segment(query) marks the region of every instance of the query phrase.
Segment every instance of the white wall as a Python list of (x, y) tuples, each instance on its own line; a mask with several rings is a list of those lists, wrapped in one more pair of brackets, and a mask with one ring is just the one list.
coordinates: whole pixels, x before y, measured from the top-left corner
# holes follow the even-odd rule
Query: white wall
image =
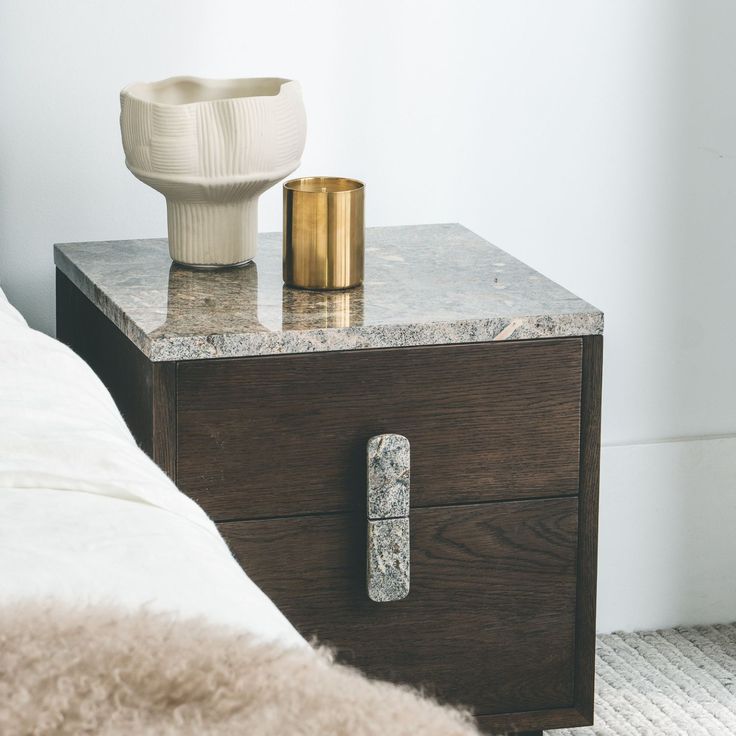
[(613, 445), (603, 448), (601, 471), (602, 492), (600, 510), (598, 627), (600, 631), (646, 629), (685, 624), (724, 622), (736, 619), (736, 491), (736, 439), (732, 436), (697, 440)]
[[(685, 522), (714, 516), (736, 528), (736, 509), (720, 504), (733, 491), (734, 454), (725, 443), (714, 445), (724, 472), (716, 478), (698, 478), (659, 458), (658, 440), (736, 434), (735, 346), (733, 280), (736, 273), (736, 45), (732, 43), (736, 6), (731, 0), (467, 0), (299, 1), (189, 0), (0, 0), (0, 279), (9, 296), (36, 327), (53, 332), (52, 242), (165, 235), (164, 199), (132, 177), (124, 167), (118, 128), (118, 90), (127, 82), (185, 73), (210, 76), (279, 75), (298, 78), (303, 85), (310, 129), (301, 174), (334, 173), (358, 177), (368, 182), (367, 224), (460, 221), (606, 311), (604, 443), (628, 446), (651, 472), (640, 493), (632, 494), (620, 475), (604, 472), (601, 558), (601, 620), (607, 628), (671, 623), (671, 599), (644, 594), (662, 567), (632, 566), (632, 585), (609, 573), (622, 547), (637, 547), (643, 555), (675, 545), (683, 557), (700, 548), (672, 514), (661, 514), (650, 494), (665, 505), (689, 493), (694, 500)], [(261, 199), (261, 230), (280, 229), (280, 195), (278, 186)], [(736, 597), (725, 605), (682, 618), (736, 618)], [(622, 450), (604, 450), (604, 469), (622, 457)], [(734, 574), (711, 584), (736, 587)], [(692, 528), (709, 536), (707, 524)]]

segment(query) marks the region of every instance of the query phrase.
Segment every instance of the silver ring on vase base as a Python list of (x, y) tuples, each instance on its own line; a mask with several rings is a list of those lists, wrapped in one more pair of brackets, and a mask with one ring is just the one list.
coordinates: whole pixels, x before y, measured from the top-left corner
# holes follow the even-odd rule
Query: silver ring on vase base
[(305, 143), (306, 121), (300, 85), (297, 81), (278, 78), (253, 78), (214, 80), (191, 77), (175, 77), (157, 82), (130, 84), (121, 91), (121, 131), (127, 166), (137, 178), (163, 194), (166, 199), (170, 256), (179, 264), (196, 268), (221, 268), (245, 264), (255, 258), (257, 245), (257, 212), (259, 195), (298, 168)]

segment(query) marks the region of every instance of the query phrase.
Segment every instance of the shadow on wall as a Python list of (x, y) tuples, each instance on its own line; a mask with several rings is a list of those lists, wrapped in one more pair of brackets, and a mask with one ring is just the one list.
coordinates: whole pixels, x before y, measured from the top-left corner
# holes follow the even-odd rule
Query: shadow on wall
[[(671, 411), (689, 416), (704, 410), (697, 404), (705, 386), (713, 403), (704, 412), (717, 416), (730, 406), (730, 425), (721, 429), (731, 432), (736, 428), (733, 338), (722, 331), (736, 317), (736, 300), (732, 283), (736, 273), (736, 100), (732, 87), (736, 74), (736, 49), (731, 32), (736, 21), (736, 5), (715, 0), (684, 4), (691, 9), (684, 21), (685, 47), (680, 51), (684, 97), (682, 101), (683, 134), (689, 145), (674, 187), (679, 194), (678, 221), (680, 252), (669, 262), (675, 302), (679, 301), (682, 319), (669, 326), (673, 339), (679, 339), (687, 350), (683, 367), (692, 390), (672, 394)], [(670, 507), (679, 517), (668, 530), (672, 572), (677, 589), (670, 597), (676, 623), (704, 623), (736, 621), (736, 436), (731, 438), (689, 443), (686, 448), (664, 447), (661, 452), (673, 453)], [(710, 284), (696, 304), (690, 304), (687, 298), (695, 285)], [(669, 574), (659, 558), (661, 569), (650, 572), (666, 581)], [(653, 522), (659, 527), (668, 516), (666, 508)]]
[[(736, 149), (724, 150), (723, 145), (733, 145), (736, 128), (736, 96), (727, 92), (736, 76), (736, 48), (732, 43), (730, 29), (736, 21), (736, 8), (715, 2), (679, 4), (672, 36), (672, 83), (677, 104), (673, 112), (679, 119), (670, 140), (669, 187), (664, 211), (674, 213), (670, 225), (670, 248), (660, 254), (665, 303), (658, 313), (666, 316), (664, 323), (631, 325), (631, 329), (642, 330), (655, 342), (668, 344), (677, 361), (651, 367), (669, 390), (669, 401), (661, 420), (671, 427), (708, 427), (709, 420), (731, 433), (736, 421), (724, 407), (733, 406), (734, 392), (723, 396), (716, 387), (733, 387), (733, 342), (722, 330), (736, 314), (734, 290), (727, 285), (736, 274)], [(736, 436), (605, 447), (602, 456), (599, 627), (601, 631), (657, 628), (674, 625), (736, 621)]]

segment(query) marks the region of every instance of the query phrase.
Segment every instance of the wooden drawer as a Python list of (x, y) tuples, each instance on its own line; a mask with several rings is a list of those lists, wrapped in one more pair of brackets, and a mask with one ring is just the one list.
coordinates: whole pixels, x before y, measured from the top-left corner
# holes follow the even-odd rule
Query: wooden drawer
[(412, 504), (417, 507), (493, 500), (564, 496), (578, 492), (582, 345), (580, 338), (442, 346), (182, 362), (177, 366), (177, 482), (217, 520), (348, 511), (365, 508), (365, 446), (370, 435), (396, 432), (410, 438), (412, 458)]
[(573, 704), (577, 537), (577, 498), (415, 509), (411, 513), (411, 590), (406, 600), (376, 604), (367, 597), (365, 574), (365, 518), (355, 513), (288, 519), (229, 522), (218, 526), (245, 568), (305, 636), (314, 635), (338, 647), (343, 658), (377, 676), (426, 686), (450, 701), (472, 705), (477, 713), (501, 713), (566, 707)]

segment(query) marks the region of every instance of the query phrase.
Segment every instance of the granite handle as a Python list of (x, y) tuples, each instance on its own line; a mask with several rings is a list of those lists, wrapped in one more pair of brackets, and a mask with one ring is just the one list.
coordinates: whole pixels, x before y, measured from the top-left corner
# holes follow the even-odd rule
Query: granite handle
[(408, 596), (410, 581), (410, 444), (406, 437), (396, 434), (382, 434), (370, 438), (367, 445), (367, 589), (369, 598), (376, 602), (386, 602), (400, 600)]

